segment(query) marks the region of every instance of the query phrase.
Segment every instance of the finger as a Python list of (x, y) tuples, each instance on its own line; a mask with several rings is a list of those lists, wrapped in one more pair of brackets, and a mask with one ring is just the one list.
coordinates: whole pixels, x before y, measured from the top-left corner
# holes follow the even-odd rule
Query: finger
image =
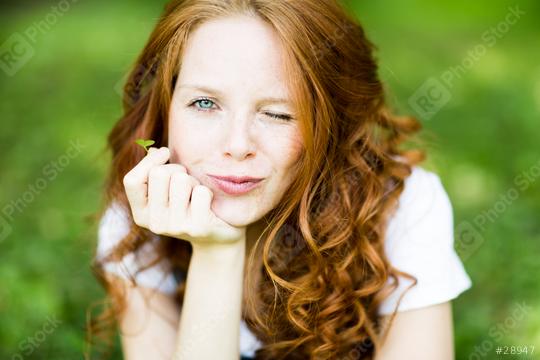
[[(137, 171), (133, 171), (137, 166), (125, 175), (123, 181), (128, 201), (130, 205), (135, 223), (140, 226), (148, 228), (149, 224), (147, 204), (148, 195), (147, 174), (141, 178), (141, 174), (137, 174)], [(156, 156), (157, 148), (150, 148), (148, 155)]]
[(170, 175), (171, 175), (176, 172), (188, 173), (185, 167), (180, 164), (173, 163), (169, 163), (169, 164), (160, 165), (160, 167), (162, 167), (168, 171)]
[(169, 186), (167, 190), (168, 192), (168, 198), (169, 200), (165, 206), (170, 207), (171, 191), (171, 186), (172, 176), (176, 173), (182, 173), (187, 174), (187, 171), (185, 167), (180, 164), (172, 163), (174, 164), (166, 164), (161, 166), (166, 169), (168, 171), (170, 179), (169, 180)]
[(189, 204), (192, 188), (196, 185), (192, 179), (192, 177), (185, 172), (175, 171), (171, 176), (169, 191), (169, 209), (175, 220), (180, 220), (185, 218)]
[(192, 192), (190, 205), (189, 210), (189, 217), (191, 221), (195, 224), (204, 224), (209, 221), (210, 217), (209, 215), (211, 204), (213, 197), (213, 192), (207, 187), (203, 185), (198, 185), (193, 188)]
[(168, 148), (164, 147), (158, 150), (154, 148), (151, 148), (148, 154), (132, 169), (124, 176), (123, 181), (127, 197), (132, 207), (143, 207), (147, 205), (148, 195), (148, 190), (147, 186), (148, 182), (148, 174), (151, 168), (158, 165), (163, 164), (168, 160), (170, 154)]
[(167, 214), (168, 209), (169, 185), (171, 172), (166, 166), (161, 165), (152, 167), (149, 172), (148, 183), (148, 198), (149, 220), (150, 230), (155, 233), (159, 233), (165, 229), (163, 228), (166, 221), (165, 215)]
[(164, 169), (168, 174), (169, 178), (169, 185), (167, 189), (165, 189), (168, 193), (167, 197), (169, 200), (166, 204), (167, 207), (171, 206), (170, 205), (170, 196), (171, 182), (173, 174), (178, 173), (182, 173), (187, 174), (187, 171), (185, 167), (180, 164), (178, 164), (172, 163), (174, 164), (169, 164), (161, 165), (160, 167)]

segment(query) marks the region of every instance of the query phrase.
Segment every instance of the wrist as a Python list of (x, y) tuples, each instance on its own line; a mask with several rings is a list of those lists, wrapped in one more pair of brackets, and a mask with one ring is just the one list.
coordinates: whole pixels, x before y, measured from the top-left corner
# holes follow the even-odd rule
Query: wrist
[(236, 262), (243, 259), (245, 255), (246, 243), (246, 238), (244, 237), (235, 242), (223, 243), (202, 244), (192, 243), (192, 257), (199, 258), (207, 258), (213, 262), (229, 262), (231, 261)]

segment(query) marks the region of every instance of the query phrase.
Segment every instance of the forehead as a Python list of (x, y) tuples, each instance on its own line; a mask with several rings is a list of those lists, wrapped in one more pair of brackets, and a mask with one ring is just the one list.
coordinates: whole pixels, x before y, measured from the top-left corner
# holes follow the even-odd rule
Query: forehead
[(283, 96), (288, 93), (283, 71), (282, 58), (283, 50), (281, 42), (271, 26), (259, 18), (243, 16), (237, 16), (207, 21), (198, 26), (190, 35), (184, 49), (179, 77), (181, 83), (196, 83), (227, 90), (229, 87), (242, 88), (246, 91), (253, 92), (265, 91), (265, 95)]

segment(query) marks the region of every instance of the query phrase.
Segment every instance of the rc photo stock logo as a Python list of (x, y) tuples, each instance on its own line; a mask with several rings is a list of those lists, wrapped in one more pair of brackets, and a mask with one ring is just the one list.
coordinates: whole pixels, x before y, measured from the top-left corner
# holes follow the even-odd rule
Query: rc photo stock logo
[(525, 191), (533, 186), (540, 178), (540, 159), (539, 159), (527, 169), (523, 170), (514, 177), (511, 186), (497, 196), (497, 200), (488, 208), (480, 212), (470, 221), (463, 221), (455, 227), (455, 249), (462, 261), (466, 261), (473, 254), (484, 244), (486, 240), (482, 234), (486, 231), (487, 227), (495, 223), (522, 195)]
[(10, 235), (12, 231), (12, 227), (9, 222), (4, 216), (0, 215), (0, 242), (1, 242)]
[(21, 33), (13, 33), (0, 47), (0, 68), (7, 76), (13, 76), (35, 55), (35, 51), (28, 39), (32, 39), (32, 38), (23, 36)]
[[(130, 107), (134, 106), (137, 101), (146, 95), (152, 89), (146, 82), (152, 80), (152, 75), (160, 65), (166, 53), (160, 52), (145, 64), (137, 64), (134, 68), (123, 74), (123, 76), (118, 80), (114, 86), (114, 92), (122, 97), (126, 96), (124, 99)], [(131, 74), (133, 83), (128, 83), (129, 77)]]
[(409, 104), (419, 117), (425, 121), (429, 120), (434, 116), (452, 99), (452, 95), (451, 91), (455, 84), (485, 56), (489, 48), (495, 46), (500, 39), (504, 37), (525, 13), (519, 6), (510, 6), (504, 18), (495, 25), (491, 27), (482, 33), (480, 38), (481, 42), (468, 50), (466, 55), (459, 64), (450, 67), (444, 71), (437, 77), (431, 77), (424, 82), (413, 94), (408, 100)]
[(7, 76), (12, 77), (22, 69), (30, 60), (35, 54), (34, 46), (37, 42), (39, 36), (47, 33), (55, 26), (61, 17), (70, 10), (72, 3), (75, 3), (79, 0), (62, 0), (55, 5), (51, 6), (49, 12), (43, 16), (40, 20), (33, 23), (22, 32), (15, 32), (4, 41), (0, 46), (0, 68)]
[(88, 145), (81, 143), (79, 139), (69, 141), (69, 146), (66, 151), (55, 159), (50, 161), (43, 166), (41, 170), (41, 174), (30, 183), (26, 187), (25, 191), (8, 203), (4, 204), (0, 207), (0, 244), (12, 233), (13, 227), (12, 225), (16, 218), (25, 211), (27, 207), (31, 205), (50, 184), (71, 164), (73, 160), (81, 154), (82, 150)]

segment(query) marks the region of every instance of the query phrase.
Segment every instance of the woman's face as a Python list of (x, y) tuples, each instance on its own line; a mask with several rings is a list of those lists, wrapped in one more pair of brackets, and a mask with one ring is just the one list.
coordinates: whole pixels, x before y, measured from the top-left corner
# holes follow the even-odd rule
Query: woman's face
[[(282, 49), (279, 41), (272, 28), (261, 20), (247, 17), (232, 17), (203, 23), (191, 33), (185, 48), (169, 114), (169, 135), (168, 144), (171, 151), (171, 162), (183, 164), (189, 173), (214, 192), (212, 210), (217, 216), (234, 226), (246, 226), (255, 222), (275, 207), (294, 178), (293, 170), (301, 154), (303, 146), (298, 123), (294, 118), (295, 114), (281, 65)], [(209, 175), (226, 176), (245, 176), (263, 179), (251, 191), (241, 194), (231, 194), (220, 188)], [(294, 119), (275, 118), (271, 114), (290, 115)]]

